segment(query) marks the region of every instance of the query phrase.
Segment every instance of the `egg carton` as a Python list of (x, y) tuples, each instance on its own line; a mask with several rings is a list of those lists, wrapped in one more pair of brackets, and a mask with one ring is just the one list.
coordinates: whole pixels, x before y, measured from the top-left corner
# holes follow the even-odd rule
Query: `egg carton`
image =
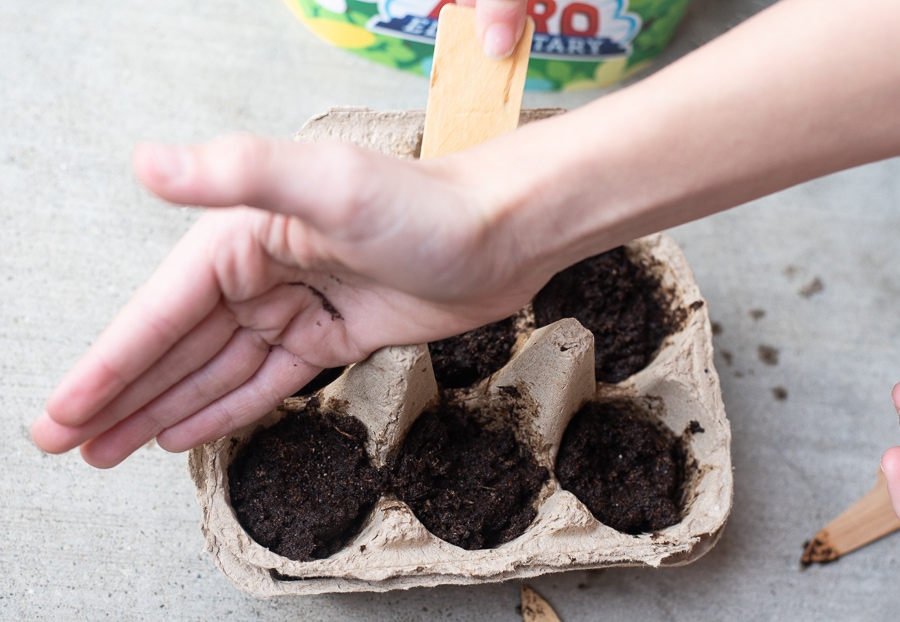
[[(494, 549), (465, 550), (437, 538), (422, 525), (407, 505), (393, 498), (381, 497), (360, 531), (343, 549), (327, 558), (301, 562), (285, 558), (255, 542), (238, 522), (229, 500), (228, 468), (242, 446), (260, 429), (274, 424), (285, 415), (283, 408), (226, 437), (191, 450), (189, 463), (202, 513), (202, 532), (216, 564), (237, 587), (261, 597), (337, 592), (380, 591), (447, 584), (473, 584), (531, 577), (550, 572), (618, 566), (679, 566), (694, 561), (710, 549), (719, 538), (731, 508), (733, 489), (729, 430), (713, 360), (712, 335), (707, 309), (684, 255), (670, 237), (657, 233), (626, 245), (630, 260), (656, 276), (674, 307), (687, 311), (680, 329), (665, 339), (649, 366), (623, 381), (612, 385), (595, 381), (592, 334), (571, 317), (535, 330), (526, 321), (511, 359), (502, 369), (461, 395), (470, 405), (486, 405), (508, 396), (511, 385), (528, 398), (531, 405), (519, 419), (517, 435), (551, 476), (536, 500), (537, 515), (523, 535)], [(574, 413), (588, 401), (633, 401), (684, 441), (690, 462), (682, 521), (655, 533), (627, 535), (599, 522), (573, 494), (563, 489), (553, 475), (553, 466), (565, 428)], [(366, 449), (375, 465), (381, 467), (398, 448), (416, 417), (439, 398), (427, 345), (382, 348), (364, 361), (348, 367), (339, 378), (316, 393), (323, 405), (340, 404), (342, 412), (358, 418), (369, 430)], [(311, 119), (297, 135), (298, 140), (336, 138), (402, 157), (417, 157), (425, 114), (419, 111), (385, 112), (340, 108)], [(522, 111), (525, 122), (556, 114), (556, 110)], [(696, 421), (704, 433), (684, 434)], [(303, 404), (291, 397), (284, 406)]]

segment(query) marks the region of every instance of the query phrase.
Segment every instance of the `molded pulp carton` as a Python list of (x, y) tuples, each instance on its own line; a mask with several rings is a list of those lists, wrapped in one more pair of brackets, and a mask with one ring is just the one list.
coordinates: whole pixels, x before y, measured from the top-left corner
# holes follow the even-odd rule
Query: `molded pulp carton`
[[(299, 562), (282, 557), (254, 542), (236, 519), (229, 500), (227, 468), (240, 448), (259, 428), (271, 425), (285, 415), (281, 408), (255, 424), (190, 452), (190, 466), (202, 512), (202, 529), (217, 566), (240, 588), (260, 596), (401, 589), (442, 584), (468, 584), (530, 577), (553, 571), (636, 565), (682, 565), (698, 559), (718, 541), (731, 507), (733, 487), (729, 430), (713, 360), (711, 329), (706, 307), (683, 254), (671, 238), (658, 233), (627, 245), (630, 260), (657, 276), (675, 307), (688, 312), (681, 329), (666, 339), (648, 367), (619, 383), (607, 384), (594, 381), (593, 335), (571, 317), (536, 330), (528, 328), (529, 307), (520, 312), (523, 327), (513, 358), (497, 373), (464, 393), (463, 399), (476, 404), (502, 399), (501, 387), (515, 386), (533, 404), (519, 425), (518, 435), (551, 474), (536, 503), (537, 516), (525, 534), (496, 548), (470, 551), (453, 546), (429, 533), (406, 505), (395, 499), (381, 498), (356, 538), (330, 558)], [(561, 488), (552, 473), (561, 438), (570, 418), (586, 401), (622, 400), (637, 402), (679, 437), (696, 421), (704, 433), (685, 435), (691, 468), (688, 477), (684, 518), (678, 523), (653, 534), (627, 535), (600, 523), (575, 496)], [(369, 430), (367, 450), (378, 467), (399, 447), (410, 424), (439, 395), (426, 345), (383, 348), (348, 370), (317, 394), (324, 405), (338, 399), (346, 412), (362, 421)], [(298, 140), (337, 138), (404, 158), (417, 157), (425, 114), (419, 111), (385, 112), (342, 108), (312, 118), (297, 135)], [(555, 114), (555, 110), (523, 110), (523, 123)], [(304, 398), (288, 398), (285, 408), (302, 406)]]

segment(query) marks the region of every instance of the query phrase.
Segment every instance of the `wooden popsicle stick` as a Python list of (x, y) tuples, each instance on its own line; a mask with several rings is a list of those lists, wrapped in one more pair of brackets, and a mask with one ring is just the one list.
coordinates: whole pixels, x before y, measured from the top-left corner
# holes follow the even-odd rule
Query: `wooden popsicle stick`
[(800, 561), (805, 566), (815, 563), (827, 563), (836, 559), (900, 529), (900, 520), (894, 512), (888, 492), (886, 478), (879, 468), (876, 486), (817, 533), (807, 546)]
[(521, 589), (521, 606), (523, 618), (523, 622), (560, 622), (559, 618), (555, 612), (545, 600), (532, 589), (523, 583)]
[(516, 128), (518, 124), (534, 25), (533, 21), (529, 16), (522, 37), (511, 55), (502, 59), (491, 59), (485, 56), (476, 35), (474, 8), (447, 4), (442, 9), (439, 15), (421, 154), (422, 158), (436, 157), (468, 148)]

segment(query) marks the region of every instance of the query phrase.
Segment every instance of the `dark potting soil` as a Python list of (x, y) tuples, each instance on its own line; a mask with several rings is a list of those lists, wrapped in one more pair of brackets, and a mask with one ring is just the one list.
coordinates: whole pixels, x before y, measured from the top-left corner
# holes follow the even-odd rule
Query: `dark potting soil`
[(564, 433), (556, 463), (556, 475), (561, 486), (572, 493), (585, 504), (599, 521), (619, 531), (634, 535), (659, 530), (679, 522), (682, 518), (687, 456), (683, 443), (661, 425), (652, 423), (636, 411), (636, 405), (620, 402), (603, 404), (591, 402), (575, 415)]
[(470, 331), (463, 334), (428, 344), (436, 381), (441, 388), (456, 389), (471, 386), (495, 373), (510, 360), (516, 337), (514, 316)]
[(461, 405), (449, 403), (442, 406), (439, 412), (424, 412), (412, 426), (400, 451), (393, 461), (393, 490), (399, 499), (407, 503), (424, 526), (436, 536), (459, 547), (470, 550), (495, 547), (522, 535), (536, 515), (535, 502), (540, 488), (548, 478), (548, 470), (539, 466), (526, 448), (517, 442), (511, 426), (485, 427)]
[(587, 259), (555, 275), (533, 300), (536, 325), (542, 327), (564, 318), (573, 317), (594, 334), (596, 379), (602, 382), (617, 383), (636, 373), (648, 365), (665, 338), (680, 329), (685, 317), (684, 310), (672, 311), (658, 279), (648, 274), (629, 260), (624, 247), (620, 247)]
[(299, 561), (325, 558), (342, 548), (358, 531), (379, 497), (383, 484), (381, 472), (371, 464), (364, 447), (367, 434), (365, 427), (356, 419), (320, 409), (318, 401), (313, 397), (304, 410), (290, 412), (278, 423), (257, 433), (238, 453), (228, 470), (232, 506), (240, 523), (255, 541), (282, 556)]
[[(491, 548), (522, 535), (536, 515), (535, 500), (548, 474), (516, 440), (512, 424), (485, 427), (459, 404), (445, 403), (438, 412), (424, 412), (413, 425), (402, 448), (384, 470), (372, 466), (364, 450), (366, 431), (359, 420), (321, 411), (314, 397), (305, 411), (288, 413), (281, 422), (256, 434), (239, 452), (229, 469), (231, 502), (240, 523), (257, 542), (288, 558), (302, 561), (327, 557), (344, 547), (354, 536), (380, 496), (393, 491), (436, 536), (465, 549)], [(627, 533), (656, 531), (681, 520), (686, 454), (683, 445), (671, 434), (620, 405), (589, 406), (570, 422), (555, 466), (561, 485), (579, 497), (601, 522)], [(583, 262), (555, 276), (533, 301), (537, 327), (573, 316), (595, 334), (597, 379), (617, 383), (645, 367), (666, 337), (679, 329), (686, 312), (672, 312), (658, 281), (629, 261), (622, 247)], [(469, 387), (494, 373), (509, 361), (516, 338), (514, 317), (429, 346), (436, 378), (442, 389)], [(298, 394), (307, 394), (333, 381), (344, 369), (326, 370)]]

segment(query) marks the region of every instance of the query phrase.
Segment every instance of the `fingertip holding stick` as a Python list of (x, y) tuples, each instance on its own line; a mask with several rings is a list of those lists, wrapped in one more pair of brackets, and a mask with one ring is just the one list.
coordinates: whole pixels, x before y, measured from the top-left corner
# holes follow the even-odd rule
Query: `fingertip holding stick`
[(528, 62), (534, 28), (533, 20), (528, 18), (522, 36), (510, 55), (503, 58), (489, 58), (484, 52), (477, 38), (474, 8), (448, 4), (440, 11), (434, 52), (421, 153), (420, 158), (437, 157), (468, 148), (512, 130), (518, 126)]
[(805, 567), (815, 563), (828, 563), (875, 541), (900, 529), (900, 518), (895, 514), (888, 491), (887, 480), (883, 472), (879, 469), (875, 487), (817, 533), (807, 545), (801, 558), (801, 564)]
[(493, 24), (487, 28), (482, 38), (484, 54), (490, 58), (499, 59), (509, 56), (515, 48), (517, 32), (510, 24)]

